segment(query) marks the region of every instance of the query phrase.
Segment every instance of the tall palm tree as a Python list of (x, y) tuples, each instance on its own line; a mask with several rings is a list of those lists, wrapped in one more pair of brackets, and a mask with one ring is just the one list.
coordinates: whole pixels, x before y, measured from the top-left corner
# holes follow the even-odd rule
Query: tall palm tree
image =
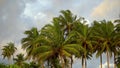
[[(72, 29), (72, 27), (75, 21), (76, 22), (78, 20), (76, 15), (73, 15), (71, 11), (69, 10), (64, 10), (60, 11), (61, 13), (62, 14), (58, 17), (59, 23), (60, 24), (62, 28), (60, 28), (64, 30), (64, 34), (66, 38), (67, 36), (71, 31)], [(71, 68), (72, 68), (73, 60), (71, 55)]]
[(24, 58), (24, 54), (21, 53), (17, 55), (15, 59), (14, 57), (13, 60), (16, 62), (14, 63), (21, 67), (24, 67), (24, 63), (26, 59)]
[(95, 33), (94, 31), (94, 37), (100, 40), (101, 40), (102, 44), (102, 48), (101, 49), (100, 54), (104, 52), (106, 53), (107, 58), (107, 62), (108, 68), (110, 68), (109, 65), (109, 58), (111, 54), (111, 47), (113, 42), (111, 41), (114, 39), (115, 35), (114, 30), (114, 26), (112, 22), (111, 21), (107, 21), (103, 20), (104, 21), (100, 21), (100, 23), (97, 23), (97, 26), (96, 24), (95, 22), (93, 26), (96, 26), (95, 28), (94, 29)]
[(22, 48), (26, 50), (27, 54), (26, 58), (27, 57), (29, 59), (33, 58), (32, 57), (32, 53), (35, 47), (36, 49), (36, 47), (40, 45), (34, 41), (38, 38), (39, 34), (39, 33), (37, 29), (37, 28), (34, 27), (30, 30), (28, 30), (23, 33), (27, 35), (24, 39), (23, 37), (21, 42), (22, 44)]
[[(58, 19), (54, 18), (53, 20), (53, 24), (49, 24), (42, 28), (40, 36), (41, 37), (37, 39), (39, 39), (38, 43), (39, 41), (41, 44), (42, 45), (35, 49), (36, 50), (32, 53), (34, 53), (34, 57), (35, 56), (38, 58), (39, 62), (43, 62), (42, 63), (49, 59), (52, 66), (51, 67), (59, 68), (58, 67), (58, 66), (59, 63), (60, 67), (65, 68), (65, 60), (66, 56), (68, 58), (72, 56), (73, 55), (78, 54), (78, 51), (75, 49), (79, 47), (78, 46), (77, 44), (68, 44), (64, 36), (64, 31), (62, 30), (60, 25)], [(57, 65), (56, 63), (57, 63), (58, 63)]]
[[(92, 52), (92, 44), (90, 39), (91, 33), (91, 29), (87, 24), (83, 23), (79, 22), (81, 21), (76, 21), (73, 26), (73, 28), (72, 35), (75, 36), (76, 36), (77, 43), (80, 44), (82, 44), (80, 45), (84, 48), (84, 52), (83, 50), (81, 54), (82, 56), (82, 68), (86, 68), (87, 64), (86, 63), (86, 59), (91, 57), (92, 55), (91, 56)], [(81, 52), (81, 51), (80, 50), (80, 52)]]
[(11, 57), (11, 55), (12, 57), (17, 49), (14, 45), (15, 44), (11, 42), (9, 43), (5, 46), (4, 46), (2, 50), (4, 51), (2, 52), (3, 58), (7, 57), (8, 59), (8, 61)]
[(98, 21), (94, 21), (92, 27), (92, 40), (94, 40), (93, 44), (92, 42), (94, 48), (95, 49), (93, 49), (96, 54), (96, 57), (99, 57), (100, 55), (100, 67), (102, 68), (102, 53), (104, 52), (101, 52), (102, 48), (102, 40), (98, 37), (96, 37), (96, 31), (100, 30), (99, 29), (98, 26), (100, 26), (100, 23)]

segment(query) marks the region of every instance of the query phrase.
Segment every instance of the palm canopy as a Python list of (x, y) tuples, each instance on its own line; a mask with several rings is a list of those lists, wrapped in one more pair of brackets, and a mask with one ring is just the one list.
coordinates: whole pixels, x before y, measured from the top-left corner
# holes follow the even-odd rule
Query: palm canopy
[(21, 67), (22, 66), (23, 66), (25, 60), (24, 55), (25, 54), (21, 54), (21, 53), (17, 55), (16, 58), (14, 58), (12, 59), (16, 62), (14, 63)]
[[(70, 32), (69, 36), (70, 40), (71, 38), (73, 43), (81, 44), (78, 46), (82, 48), (79, 50), (79, 56), (76, 57), (82, 57), (82, 66), (86, 66), (86, 58), (90, 59), (92, 55), (92, 48), (93, 50), (91, 40), (90, 41), (91, 36), (91, 28), (84, 22), (82, 24), (81, 20), (79, 20), (75, 22), (74, 22), (73, 26), (73, 30)], [(83, 18), (82, 21), (84, 21), (84, 20)]]
[(5, 46), (4, 45), (2, 50), (3, 52), (2, 51), (3, 58), (7, 57), (9, 60), (13, 54), (14, 54), (17, 49), (14, 45), (15, 44), (11, 42), (9, 43)]
[(26, 49), (27, 54), (27, 58), (29, 58), (29, 60), (32, 56), (33, 49), (37, 47), (39, 44), (34, 41), (38, 38), (39, 34), (39, 33), (37, 29), (37, 28), (34, 27), (30, 30), (28, 30), (23, 33), (27, 35), (26, 37), (22, 39), (21, 44), (22, 42), (22, 48), (25, 49)]
[(73, 39), (73, 38), (75, 39), (71, 41), (75, 41), (74, 42), (82, 45), (79, 46), (81, 46), (84, 48), (83, 51), (85, 53), (80, 53), (82, 54), (86, 54), (87, 56), (86, 52), (87, 53), (86, 49), (87, 50), (91, 50), (89, 51), (88, 52), (93, 52), (92, 51), (92, 44), (90, 39), (91, 37), (91, 29), (87, 24), (83, 23), (82, 24), (79, 20), (77, 21), (73, 24), (73, 29), (69, 35), (69, 38)]
[(102, 47), (101, 53), (104, 52), (108, 51), (106, 50), (111, 51), (111, 46), (116, 45), (114, 44), (118, 44), (118, 42), (119, 34), (117, 33), (115, 33), (115, 29), (114, 24), (110, 21), (106, 22), (108, 21), (102, 20), (104, 21), (100, 21), (99, 24), (96, 20), (94, 23), (93, 28), (93, 34), (95, 39), (100, 41), (102, 43), (101, 47)]
[(94, 40), (98, 41), (99, 47), (98, 45), (99, 49), (97, 52), (96, 56), (100, 56), (104, 51), (106, 53), (107, 57), (108, 68), (109, 68), (109, 57), (113, 55), (112, 54), (113, 52), (115, 56), (117, 53), (117, 48), (120, 42), (119, 40), (120, 36), (115, 30), (115, 26), (114, 25), (111, 21), (106, 21), (104, 20), (99, 22), (95, 21), (94, 20), (93, 29), (93, 34)]
[(68, 35), (72, 29), (72, 27), (75, 21), (76, 22), (78, 20), (76, 15), (73, 15), (71, 11), (69, 10), (64, 10), (60, 11), (61, 13), (62, 14), (58, 17), (57, 18), (62, 28), (60, 29), (63, 29), (65, 34)]
[[(78, 45), (76, 44), (70, 44), (66, 43), (66, 40), (64, 36), (64, 33), (61, 29), (61, 27), (58, 21), (58, 19), (54, 18), (53, 20), (53, 24), (49, 24), (42, 28), (41, 31), (40, 37), (42, 38), (39, 38), (39, 43), (40, 41), (44, 41), (45, 42), (41, 42), (41, 46), (39, 46), (39, 47), (35, 49), (34, 54), (34, 56), (37, 56), (39, 60), (44, 61), (48, 59), (56, 59), (61, 60), (61, 63), (63, 59), (64, 61), (64, 57), (71, 57), (73, 55), (78, 54), (78, 52), (76, 48), (78, 48)], [(54, 61), (53, 63), (55, 63)]]

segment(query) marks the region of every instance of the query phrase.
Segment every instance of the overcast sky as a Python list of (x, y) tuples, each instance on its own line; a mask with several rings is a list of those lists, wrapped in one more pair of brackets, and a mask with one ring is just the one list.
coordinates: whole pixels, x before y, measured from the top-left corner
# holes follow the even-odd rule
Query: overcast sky
[[(91, 22), (94, 20), (102, 20), (104, 19), (109, 20), (113, 20), (119, 18), (120, 12), (120, 0), (0, 0), (0, 48), (7, 43), (10, 42), (10, 41), (15, 43), (16, 44), (19, 51), (17, 52), (23, 52), (20, 48), (21, 46), (20, 41), (24, 36), (23, 32), (26, 30), (31, 28), (32, 27), (36, 27), (40, 29), (42, 27), (46, 24), (49, 23), (51, 23), (52, 18), (58, 16), (60, 11), (60, 10), (64, 10), (68, 9), (72, 11), (73, 13), (79, 17), (83, 17), (87, 19)], [(90, 61), (88, 61), (88, 68), (99, 68), (99, 59), (93, 59)], [(75, 68), (80, 68), (80, 61), (75, 61), (76, 64), (74, 64)], [(106, 63), (104, 60), (104, 65), (106, 65)]]

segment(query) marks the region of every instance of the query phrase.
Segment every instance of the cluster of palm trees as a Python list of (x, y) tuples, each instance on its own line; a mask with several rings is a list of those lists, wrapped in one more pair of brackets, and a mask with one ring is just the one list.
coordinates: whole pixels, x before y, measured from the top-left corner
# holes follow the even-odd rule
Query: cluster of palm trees
[[(35, 27), (34, 27), (30, 30), (25, 31), (24, 34), (26, 34), (26, 37), (21, 39), (22, 47), (25, 51), (26, 49), (26, 55), (25, 59), (20, 57), (22, 57), (25, 55), (21, 54), (17, 55), (17, 58), (14, 58), (16, 64), (21, 66), (22, 67), (24, 66), (22, 61), (29, 60), (31, 60), (37, 63), (38, 65), (38, 67), (45, 68), (72, 68), (73, 60), (74, 60), (73, 57), (80, 58), (82, 61), (82, 68), (87, 68), (87, 59), (91, 59), (93, 54), (95, 53), (96, 55), (96, 57), (100, 57), (101, 68), (102, 68), (102, 54), (105, 53), (107, 58), (107, 67), (110, 68), (109, 64), (109, 60), (113, 55), (114, 59), (114, 68), (116, 68), (116, 62), (115, 64), (116, 59), (115, 59), (118, 55), (119, 50), (120, 52), (120, 19), (115, 20), (114, 22), (110, 21), (102, 20), (104, 21), (94, 21), (90, 26), (84, 18), (78, 18), (70, 12), (72, 11), (66, 10), (62, 10), (60, 16), (56, 17), (53, 18), (52, 23), (46, 25), (40, 30), (39, 30)], [(5, 46), (3, 49), (3, 53), (1, 54), (5, 57), (8, 57), (8, 59), (12, 56), (16, 49), (17, 48), (13, 47), (13, 51), (9, 50), (11, 52), (9, 53), (6, 51), (12, 47)]]
[[(8, 58), (9, 61), (9, 65), (7, 65), (3, 63), (0, 62), (0, 68), (39, 68), (39, 65), (37, 64), (33, 61), (32, 61), (28, 63), (24, 61), (28, 60), (23, 56), (25, 55), (21, 53), (16, 55), (16, 57), (14, 57), (14, 53), (18, 50), (17, 49), (14, 44), (13, 42), (8, 42), (10, 43), (6, 43), (8, 44), (4, 46), (3, 47), (2, 51), (3, 59)], [(14, 62), (13, 63), (13, 61), (14, 61)]]

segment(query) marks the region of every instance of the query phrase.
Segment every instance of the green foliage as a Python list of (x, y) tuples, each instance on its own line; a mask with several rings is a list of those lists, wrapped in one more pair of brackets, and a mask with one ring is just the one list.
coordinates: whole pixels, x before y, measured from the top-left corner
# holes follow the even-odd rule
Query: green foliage
[(18, 58), (13, 58), (13, 59), (15, 62), (15, 64), (21, 67), (25, 67), (24, 66), (25, 61), (24, 54), (18, 54), (16, 57)]
[(2, 50), (3, 52), (2, 51), (3, 58), (6, 58), (6, 56), (9, 60), (13, 54), (14, 54), (17, 49), (14, 45), (15, 44), (11, 42), (9, 43), (5, 46), (4, 45)]
[(12, 65), (10, 65), (6, 68), (22, 68), (18, 66), (19, 65), (14, 64)]
[(23, 33), (27, 35), (27, 37), (26, 37), (21, 40), (22, 46), (22, 48), (26, 50), (27, 54), (27, 58), (29, 59), (33, 57), (32, 56), (33, 49), (37, 47), (38, 46), (40, 45), (34, 41), (38, 38), (39, 34), (39, 33), (37, 29), (37, 28), (34, 27), (30, 30), (28, 30)]
[(0, 68), (6, 68), (7, 67), (4, 63), (0, 63)]

